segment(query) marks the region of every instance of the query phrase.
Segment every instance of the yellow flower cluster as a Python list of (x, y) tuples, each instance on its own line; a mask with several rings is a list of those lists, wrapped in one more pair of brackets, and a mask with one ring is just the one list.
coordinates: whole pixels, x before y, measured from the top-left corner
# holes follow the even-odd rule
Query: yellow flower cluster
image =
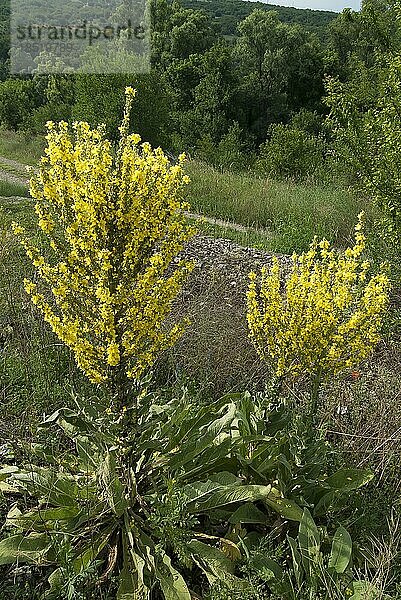
[(380, 329), (388, 301), (389, 281), (383, 265), (379, 273), (368, 278), (369, 263), (361, 259), (365, 246), (365, 237), (363, 233), (363, 214), (361, 214), (356, 228), (355, 245), (342, 252), (334, 251), (327, 240), (319, 242), (315, 239), (306, 253), (293, 255), (290, 274), (283, 284), (278, 259), (274, 260), (271, 270), (262, 269), (260, 280), (254, 272), (250, 273), (250, 283), (247, 294), (247, 317), (251, 340), (262, 358), (272, 363), (278, 376), (288, 375), (336, 373), (353, 366), (369, 355), (380, 338)]
[(183, 171), (184, 154), (173, 167), (160, 148), (153, 150), (148, 143), (141, 143), (140, 136), (128, 133), (129, 115), (134, 90), (127, 88), (125, 112), (117, 151), (105, 137), (103, 128), (92, 129), (84, 122), (48, 124), (47, 145), (39, 173), (31, 179), (31, 195), (35, 198), (39, 227), (46, 235), (51, 249), (46, 257), (27, 238), (23, 227), (14, 223), (14, 230), (36, 268), (44, 289), (40, 291), (36, 283), (25, 281), (25, 288), (59, 338), (73, 350), (78, 364), (93, 382), (105, 382), (117, 367), (130, 378), (137, 379), (153, 364), (159, 352), (171, 346), (183, 333), (184, 321), (167, 328), (166, 319), (175, 298), (193, 265), (185, 260), (174, 260), (194, 231), (187, 223), (184, 214), (183, 190), (188, 180)]

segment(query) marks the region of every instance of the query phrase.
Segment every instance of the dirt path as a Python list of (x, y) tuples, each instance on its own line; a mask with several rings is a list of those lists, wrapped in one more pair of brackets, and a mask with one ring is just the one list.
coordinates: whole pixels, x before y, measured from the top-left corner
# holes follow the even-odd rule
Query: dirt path
[(10, 159), (0, 156), (0, 179), (7, 182), (14, 183), (21, 185), (28, 185), (29, 179), (29, 175), (27, 171), (26, 165)]

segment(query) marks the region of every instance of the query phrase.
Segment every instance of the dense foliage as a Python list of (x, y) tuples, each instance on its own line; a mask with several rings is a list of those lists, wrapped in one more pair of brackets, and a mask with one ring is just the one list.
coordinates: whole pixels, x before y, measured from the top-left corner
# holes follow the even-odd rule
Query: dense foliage
[[(183, 150), (200, 156), (221, 167), (250, 168), (261, 144), (265, 158), (276, 151), (279, 131), (274, 125), (290, 126), (291, 131), (281, 142), (283, 149), (296, 147), (292, 154), (295, 165), (305, 153), (308, 157), (300, 168), (288, 169), (288, 156), (256, 162), (256, 168), (278, 177), (308, 178), (316, 174), (315, 160), (323, 162), (327, 153), (323, 148), (327, 139), (298, 125), (292, 134), (292, 120), (305, 111), (313, 112), (320, 123), (320, 130), (327, 109), (323, 103), (325, 74), (342, 77), (350, 74), (345, 64), (359, 42), (360, 32), (358, 27), (349, 27), (349, 21), (358, 21), (357, 13), (334, 14), (231, 0), (217, 7), (212, 3), (193, 2), (184, 6), (167, 0), (151, 0), (152, 33), (152, 73), (139, 75), (35, 75), (31, 77), (7, 77), (7, 40), (4, 32), (2, 62), (4, 80), (0, 87), (0, 122), (8, 128), (18, 128), (32, 132), (45, 133), (45, 121), (75, 118), (88, 121), (94, 127), (100, 122), (106, 124), (108, 136), (115, 140), (118, 134), (119, 110), (125, 86), (132, 85), (139, 91), (139, 101), (132, 114), (133, 127), (143, 138), (156, 146), (160, 144), (178, 154)], [(364, 29), (371, 27), (380, 8), (375, 0), (364, 16)], [(75, 18), (86, 19), (89, 8), (76, 2), (68, 6)], [(241, 153), (232, 160), (227, 159), (227, 135), (231, 144)], [(52, 9), (53, 17), (58, 11), (57, 3)], [(16, 96), (20, 99), (14, 104), (9, 100)], [(238, 133), (233, 141), (232, 133), (235, 129)]]
[[(32, 418), (0, 446), (0, 596), (6, 600), (340, 600), (399, 600), (401, 592), (399, 523), (391, 517), (399, 512), (399, 361), (394, 370), (395, 387), (378, 375), (380, 354), (400, 356), (399, 280), (397, 270), (374, 264), (361, 216), (353, 244), (347, 239), (361, 204), (375, 198), (379, 214), (367, 207), (377, 233), (401, 234), (400, 168), (400, 13), (396, 5), (379, 0), (365, 0), (360, 13), (346, 9), (340, 16), (229, 0), (220, 2), (152, 0), (152, 71), (141, 75), (40, 74), (9, 77), (7, 26), (0, 29), (0, 126), (30, 134), (47, 134), (47, 151), (31, 181), (30, 196), (12, 232), (0, 227), (0, 353), (5, 382), (1, 389), (7, 420), (11, 404), (19, 421), (21, 395), (32, 413), (49, 412), (39, 425)], [(205, 205), (226, 217), (243, 213), (287, 239), (286, 250), (308, 246), (318, 228), (317, 210), (332, 222), (336, 247), (316, 237), (306, 252), (273, 259), (271, 268), (251, 274), (247, 297), (234, 270), (220, 284), (216, 302), (232, 309), (221, 327), (213, 310), (202, 315), (205, 331), (200, 352), (190, 331), (181, 354), (195, 352), (197, 365), (208, 361), (217, 343), (228, 365), (230, 349), (239, 366), (249, 347), (252, 365), (234, 394), (220, 383), (221, 364), (201, 383), (191, 375), (185, 387), (172, 348), (182, 337), (189, 292), (179, 296), (193, 263), (179, 255), (194, 229), (187, 223), (185, 193), (189, 179), (184, 173), (182, 149), (206, 162), (193, 195), (212, 172)], [(362, 186), (364, 195), (339, 207), (341, 192), (315, 205), (316, 180), (333, 178)], [(8, 216), (19, 211), (21, 188), (12, 182), (3, 186)], [(91, 7), (77, 0), (68, 4), (74, 17), (86, 19)], [(372, 420), (389, 423), (394, 415), (394, 430), (372, 431)], [(302, 214), (308, 206), (309, 227), (301, 227), (291, 211)], [(381, 343), (359, 388), (362, 366)], [(270, 190), (276, 185), (281, 199), (272, 213)], [(286, 206), (294, 180), (306, 180)], [(45, 382), (50, 391), (40, 390), (43, 406), (31, 392)], [(226, 348), (224, 335), (228, 330), (236, 340), (232, 348)], [(243, 323), (245, 334), (237, 336), (233, 316)], [(196, 312), (204, 310), (204, 296), (195, 297)], [(16, 304), (9, 290), (17, 288), (21, 296)], [(216, 178), (227, 197), (217, 197)], [(0, 9), (7, 18), (8, 3), (0, 0)], [(201, 279), (194, 286), (212, 294)], [(1, 164), (12, 176), (15, 164)], [(250, 182), (260, 190), (257, 203)], [(27, 349), (32, 341), (36, 363)], [(208, 334), (213, 323), (218, 337)], [(214, 284), (221, 275), (212, 270)]]

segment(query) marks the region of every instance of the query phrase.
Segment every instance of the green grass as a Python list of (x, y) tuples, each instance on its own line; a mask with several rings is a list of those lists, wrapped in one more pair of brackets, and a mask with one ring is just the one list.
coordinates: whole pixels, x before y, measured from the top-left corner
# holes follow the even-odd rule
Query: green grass
[(346, 190), (325, 185), (272, 181), (249, 174), (240, 174), (219, 171), (203, 163), (190, 162), (186, 168), (191, 178), (189, 197), (192, 211), (234, 222), (258, 229), (269, 229), (270, 235), (255, 233), (259, 240), (263, 236), (263, 246), (273, 251), (290, 253), (296, 250), (305, 250), (314, 236), (325, 237), (338, 246), (343, 246), (348, 242), (360, 211), (363, 207), (364, 201)]
[(0, 129), (0, 155), (27, 165), (36, 165), (41, 157), (45, 144), (44, 138), (40, 136), (33, 136), (22, 133)]
[(26, 186), (11, 182), (0, 181), (0, 197), (13, 197), (11, 196), (28, 197), (28, 190)]

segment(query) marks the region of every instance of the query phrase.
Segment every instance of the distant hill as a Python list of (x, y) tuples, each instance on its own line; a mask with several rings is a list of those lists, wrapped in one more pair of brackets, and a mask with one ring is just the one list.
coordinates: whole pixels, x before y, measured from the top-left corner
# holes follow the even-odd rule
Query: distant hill
[(255, 9), (272, 10), (277, 12), (281, 21), (287, 23), (297, 23), (305, 27), (308, 31), (316, 33), (322, 39), (326, 38), (327, 27), (332, 20), (336, 18), (337, 13), (328, 11), (322, 11), (278, 6), (261, 2), (238, 0), (180, 0), (180, 4), (187, 8), (198, 9), (204, 10), (219, 26), (220, 32), (226, 36), (234, 36), (236, 33), (237, 24)]

